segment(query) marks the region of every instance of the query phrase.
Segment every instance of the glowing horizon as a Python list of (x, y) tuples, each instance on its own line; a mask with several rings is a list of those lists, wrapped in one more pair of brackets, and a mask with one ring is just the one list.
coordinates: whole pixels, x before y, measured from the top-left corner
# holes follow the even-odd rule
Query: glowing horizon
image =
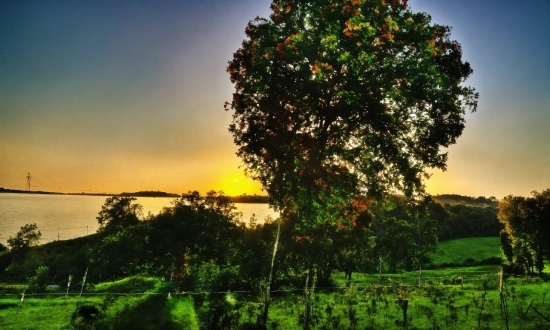
[[(227, 195), (262, 194), (261, 186), (245, 176), (228, 128), (232, 114), (223, 110), (223, 104), (231, 99), (232, 87), (225, 69), (228, 61), (241, 44), (247, 22), (257, 16), (268, 17), (269, 0), (237, 0), (230, 5), (220, 0), (198, 2), (185, 0), (161, 5), (154, 1), (83, 3), (50, 2), (46, 3), (8, 2), (0, 7), (0, 93), (0, 188), (25, 189), (27, 171), (33, 175), (31, 189), (75, 193), (113, 193), (147, 190), (181, 193), (191, 191), (223, 190)], [(542, 191), (550, 186), (550, 46), (548, 39), (550, 2), (542, 0), (530, 5), (509, 1), (494, 4), (470, 0), (461, 2), (426, 0), (409, 0), (412, 10), (430, 12), (434, 23), (452, 26), (451, 36), (463, 46), (463, 59), (471, 63), (474, 73), (466, 83), (480, 92), (478, 113), (466, 115), (466, 128), (456, 144), (448, 148), (447, 172), (437, 170), (426, 184), (427, 192), (434, 195), (452, 193), (470, 196), (503, 197), (510, 194), (528, 196), (532, 190)]]

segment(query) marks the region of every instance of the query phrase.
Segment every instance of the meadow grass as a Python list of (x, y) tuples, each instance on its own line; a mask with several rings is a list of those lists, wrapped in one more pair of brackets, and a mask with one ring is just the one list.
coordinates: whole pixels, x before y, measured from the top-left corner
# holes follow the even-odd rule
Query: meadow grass
[(480, 261), (492, 258), (500, 258), (502, 254), (500, 248), (500, 237), (475, 237), (473, 238), (463, 238), (444, 241), (438, 243), (435, 252), (429, 255), (430, 258), (433, 264), (463, 263), (466, 259), (470, 258), (476, 261)]
[[(100, 283), (80, 298), (77, 292), (73, 292), (66, 298), (62, 289), (55, 292), (50, 290), (47, 295), (38, 295), (26, 294), (24, 301), (20, 304), (20, 293), (16, 293), (12, 285), (9, 290), (2, 291), (0, 297), (0, 329), (72, 329), (76, 328), (107, 329), (199, 329), (198, 319), (194, 311), (193, 301), (190, 296), (168, 296), (168, 292), (175, 292), (175, 284), (162, 281), (156, 278), (138, 276), (111, 282)], [(72, 319), (78, 306), (94, 306), (100, 313), (89, 320), (79, 317)]]
[(149, 277), (135, 276), (126, 278), (116, 281), (109, 282), (105, 282), (95, 285), (93, 291), (96, 292), (106, 292), (115, 293), (119, 292), (126, 293), (148, 293), (157, 292), (171, 285), (169, 282), (159, 282), (158, 278)]
[[(321, 290), (315, 294), (313, 315), (315, 328), (324, 329), (401, 329), (403, 317), (402, 301), (407, 299), (408, 305), (407, 315), (410, 329), (505, 329), (505, 321), (502, 313), (498, 288), (498, 276), (492, 272), (488, 274), (466, 277), (466, 283), (445, 281), (426, 283), (419, 287), (381, 282), (377, 285), (365, 286), (354, 286), (329, 292)], [(550, 285), (537, 278), (523, 277), (507, 279), (503, 294), (507, 302), (509, 329), (550, 329), (550, 323), (536, 314), (533, 307), (544, 315), (550, 314), (550, 295)], [(301, 317), (305, 308), (304, 296), (295, 292), (284, 297), (277, 297), (270, 311), (270, 322), (280, 329), (301, 329)], [(444, 278), (449, 275), (456, 275), (456, 270), (445, 270), (441, 272), (432, 272), (439, 278)], [(354, 274), (354, 278), (359, 278), (369, 284), (377, 281), (366, 275)], [(457, 273), (466, 273), (465, 269)]]
[[(403, 311), (403, 301), (408, 301), (407, 315), (410, 329), (504, 329), (505, 325), (500, 303), (498, 266), (475, 266), (422, 271), (421, 287), (418, 287), (418, 272), (405, 272), (397, 274), (384, 274), (384, 280), (380, 280), (378, 274), (354, 273), (349, 288), (343, 274), (338, 273), (334, 275), (335, 286), (328, 288), (317, 287), (312, 299), (312, 329), (402, 329)], [(65, 329), (78, 328), (101, 329), (200, 329), (201, 324), (193, 302), (194, 295), (174, 295), (177, 285), (157, 278), (140, 276), (99, 284), (90, 292), (102, 294), (83, 296), (80, 300), (80, 305), (93, 305), (102, 313), (89, 321), (80, 318), (70, 323), (77, 305), (78, 295), (36, 296), (27, 296), (19, 310), (19, 295), (4, 290), (0, 296), (0, 329)], [(538, 277), (507, 277), (504, 288), (504, 295), (507, 303), (510, 329), (549, 329), (550, 324), (536, 313), (535, 309), (545, 315), (550, 315), (550, 285)], [(302, 329), (305, 302), (303, 290), (296, 289), (292, 291), (274, 292), (269, 314), (268, 329)], [(235, 293), (234, 297), (238, 301), (240, 324), (255, 323), (262, 308), (260, 297), (253, 293)], [(123, 293), (137, 295), (116, 295)]]
[[(422, 285), (426, 284), (441, 283), (446, 282), (462, 277), (464, 283), (468, 283), (471, 279), (475, 279), (482, 275), (498, 277), (499, 265), (485, 265), (483, 266), (455, 267), (440, 269), (435, 269), (421, 270), (420, 279)], [(382, 273), (382, 281), (377, 274), (371, 274), (355, 272), (352, 275), (352, 285), (360, 287), (361, 286), (386, 285), (389, 286), (397, 285), (406, 286), (418, 286), (419, 271), (414, 271), (404, 272), (393, 274)], [(344, 273), (336, 273), (333, 277), (337, 286), (342, 287), (347, 286)]]

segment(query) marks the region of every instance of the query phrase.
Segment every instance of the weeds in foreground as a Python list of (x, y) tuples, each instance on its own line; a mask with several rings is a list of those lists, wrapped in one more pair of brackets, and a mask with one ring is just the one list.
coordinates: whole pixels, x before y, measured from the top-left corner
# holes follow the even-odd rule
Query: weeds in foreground
[[(171, 285), (151, 279), (133, 279), (117, 283), (97, 285), (101, 289), (116, 288), (119, 293), (122, 287), (137, 288), (151, 293), (133, 296), (120, 296), (111, 294), (83, 297), (77, 309), (75, 296), (43, 297), (26, 297), (18, 315), (18, 297), (0, 297), (0, 327), (13, 329), (38, 328), (46, 327), (84, 329), (127, 328), (202, 329), (299, 329), (303, 327), (305, 304), (304, 298), (300, 291), (274, 294), (267, 326), (259, 325), (264, 302), (256, 294), (227, 292), (197, 299), (198, 295), (171, 295), (154, 293), (173, 291)], [(445, 284), (434, 281), (421, 287), (399, 285), (396, 280), (390, 285), (356, 286), (352, 285), (348, 288), (320, 291), (312, 298), (310, 329), (433, 329), (505, 329), (505, 318), (499, 303), (499, 292), (494, 280), (489, 277), (480, 277), (463, 284)], [(509, 328), (531, 330), (548, 328), (550, 321), (545, 320), (550, 314), (550, 305), (546, 301), (546, 293), (550, 288), (549, 283), (513, 279), (503, 292), (510, 310), (508, 317)]]

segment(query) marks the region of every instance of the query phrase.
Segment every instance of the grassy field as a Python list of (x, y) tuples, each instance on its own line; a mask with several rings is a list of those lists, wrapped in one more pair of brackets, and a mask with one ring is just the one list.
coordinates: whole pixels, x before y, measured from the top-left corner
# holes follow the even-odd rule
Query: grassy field
[[(336, 273), (334, 287), (317, 287), (312, 297), (311, 329), (402, 329), (406, 319), (408, 329), (506, 329), (506, 318), (510, 329), (550, 329), (550, 304), (547, 300), (550, 284), (539, 278), (509, 276), (505, 278), (504, 293), (507, 315), (502, 308), (499, 291), (499, 265), (486, 265), (423, 270), (396, 274), (384, 274), (381, 280), (377, 274), (354, 273), (351, 284), (347, 288), (344, 274)], [(213, 311), (207, 308), (196, 308), (195, 303), (202, 293), (183, 293), (177, 284), (150, 277), (133, 277), (118, 281), (98, 284), (79, 299), (78, 294), (80, 287), (75, 284), (73, 293), (65, 298), (64, 288), (49, 291), (47, 295), (26, 295), (24, 301), (20, 304), (20, 293), (25, 289), (24, 285), (0, 285), (0, 329), (201, 329), (203, 320)], [(497, 237), (464, 239), (441, 242), (433, 258), (439, 264), (464, 263), (464, 259), (483, 260), (500, 255)], [(303, 289), (289, 289), (273, 292), (269, 316), (268, 329), (301, 329), (304, 321), (305, 302)], [(217, 307), (224, 310), (224, 318), (230, 321), (231, 329), (253, 329), (263, 309), (259, 292), (212, 294), (222, 304)], [(77, 306), (87, 306), (76, 314)], [(84, 312), (87, 308), (93, 312), (88, 315)], [(404, 319), (405, 305), (407, 312)]]
[[(353, 284), (346, 289), (343, 273), (335, 276), (337, 288), (317, 288), (312, 300), (312, 329), (402, 329), (404, 300), (408, 302), (407, 319), (410, 329), (505, 329), (505, 319), (501, 310), (498, 288), (498, 266), (479, 266), (423, 271), (421, 279), (422, 285), (418, 287), (418, 272), (385, 275), (381, 281), (376, 274), (353, 273)], [(3, 287), (0, 299), (0, 329), (200, 329), (200, 313), (195, 310), (193, 300), (196, 295), (175, 295), (175, 284), (148, 277), (132, 277), (120, 281), (98, 284), (90, 293), (96, 294), (81, 297), (80, 304), (97, 308), (99, 313), (88, 318), (81, 316), (72, 318), (77, 305), (78, 295), (70, 295), (67, 299), (60, 288), (59, 295), (27, 296), (21, 306), (18, 293), (23, 288), (18, 286)], [(521, 277), (511, 277), (506, 280), (505, 291), (510, 329), (548, 329), (550, 324), (535, 312), (550, 316), (550, 303), (546, 298), (550, 285), (537, 278)], [(273, 301), (270, 309), (268, 329), (301, 329), (304, 315), (304, 296), (302, 290), (291, 290), (272, 293)], [(258, 295), (254, 293), (232, 293), (234, 300), (229, 307), (228, 317), (238, 318), (237, 323), (241, 325), (257, 320), (261, 307)], [(220, 299), (225, 299), (228, 294), (220, 294)]]
[[(464, 285), (454, 277), (450, 277), (446, 280), (426, 284), (421, 287), (381, 284), (377, 286), (353, 287), (334, 293), (318, 293), (314, 300), (313, 316), (315, 328), (322, 329), (402, 329), (404, 300), (408, 303), (407, 315), (408, 329), (506, 329), (505, 319), (501, 310), (499, 293), (497, 289), (497, 277), (493, 275), (484, 275), (476, 277), (466, 277)], [(546, 294), (550, 289), (550, 284), (537, 281), (535, 279), (508, 279), (506, 298), (508, 314), (509, 329), (548, 329), (550, 324), (536, 313), (535, 309), (544, 315), (550, 314), (550, 305), (546, 300)], [(280, 299), (273, 306), (270, 320), (279, 329), (300, 329), (303, 306), (299, 311), (296, 306), (304, 305), (302, 296), (293, 295), (284, 299)]]
[[(0, 328), (5, 329), (127, 329), (185, 329), (198, 330), (199, 326), (191, 296), (169, 296), (168, 292), (175, 292), (175, 284), (161, 281), (155, 278), (145, 277), (132, 277), (119, 281), (99, 284), (86, 295), (79, 299), (78, 293), (73, 293), (67, 297), (61, 292), (50, 291), (48, 295), (26, 295), (24, 301), (20, 304), (20, 295), (16, 294), (23, 288), (12, 286), (8, 287), (4, 286), (0, 298)], [(95, 315), (72, 318), (78, 306), (93, 306), (100, 312)]]
[(501, 258), (500, 241), (500, 237), (476, 237), (474, 238), (464, 238), (438, 242), (436, 251), (430, 255), (433, 264), (447, 264), (452, 263), (456, 264), (467, 263), (467, 258), (478, 262), (492, 258)]

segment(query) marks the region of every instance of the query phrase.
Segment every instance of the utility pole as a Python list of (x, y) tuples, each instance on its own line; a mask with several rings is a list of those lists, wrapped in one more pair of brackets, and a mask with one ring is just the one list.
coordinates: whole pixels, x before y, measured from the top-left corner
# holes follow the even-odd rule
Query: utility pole
[(31, 175), (29, 171), (27, 177), (26, 175), (27, 181), (26, 187), (29, 192), (31, 189)]

